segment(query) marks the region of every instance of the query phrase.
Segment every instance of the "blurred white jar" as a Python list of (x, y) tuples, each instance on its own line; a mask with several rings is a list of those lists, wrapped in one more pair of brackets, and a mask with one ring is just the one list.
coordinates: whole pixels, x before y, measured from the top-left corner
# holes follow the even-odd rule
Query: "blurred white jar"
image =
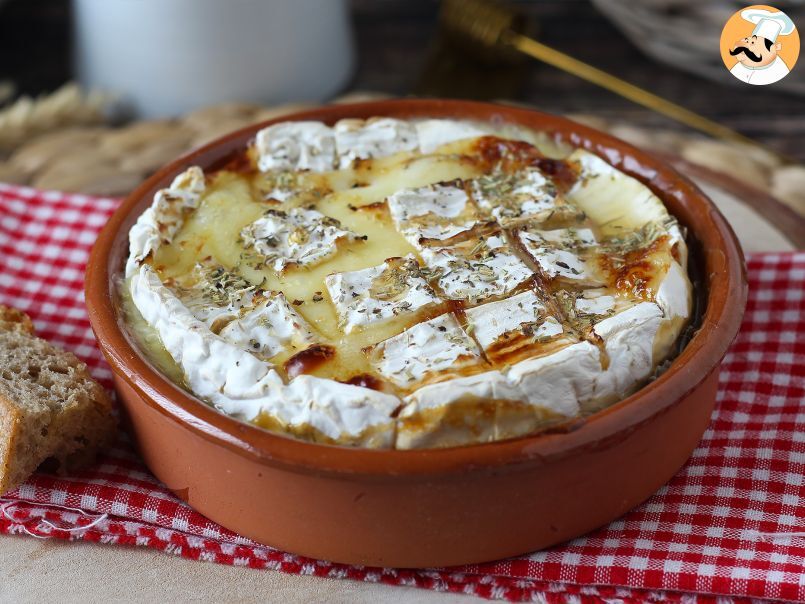
[(125, 105), (144, 117), (174, 116), (202, 106), (229, 101), (272, 103), (325, 100), (347, 84), (354, 66), (355, 54), (348, 8), (344, 0), (73, 0), (75, 34), (74, 41), (76, 70), (82, 86), (118, 94)]

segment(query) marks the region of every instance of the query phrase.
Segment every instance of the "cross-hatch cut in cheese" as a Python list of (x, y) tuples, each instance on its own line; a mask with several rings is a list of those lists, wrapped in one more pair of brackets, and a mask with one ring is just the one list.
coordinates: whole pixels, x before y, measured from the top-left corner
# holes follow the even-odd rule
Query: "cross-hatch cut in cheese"
[(683, 232), (649, 188), (586, 151), (535, 145), (546, 137), (521, 128), (441, 119), (409, 121), (381, 117), (327, 125), (316, 122), (284, 122), (261, 130), (241, 160), (208, 175), (193, 167), (158, 194), (130, 232), (130, 253), (122, 286), (127, 322), (142, 348), (169, 377), (221, 411), (279, 433), (320, 443), (399, 449), (464, 445), (530, 434), (595, 411), (630, 394), (657, 373), (673, 353), (691, 313), (691, 287)]

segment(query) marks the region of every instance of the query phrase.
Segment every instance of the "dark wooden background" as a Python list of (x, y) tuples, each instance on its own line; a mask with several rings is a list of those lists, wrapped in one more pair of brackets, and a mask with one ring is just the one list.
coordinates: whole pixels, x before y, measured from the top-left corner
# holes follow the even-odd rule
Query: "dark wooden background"
[[(657, 63), (645, 57), (585, 0), (535, 0), (517, 4), (537, 23), (542, 41), (719, 121), (805, 162), (805, 98), (777, 92), (768, 87), (715, 83)], [(437, 24), (438, 3), (434, 0), (352, 0), (352, 7), (360, 61), (351, 88), (407, 95), (421, 91), (422, 74), (429, 57)], [(34, 94), (51, 90), (71, 78), (70, 55), (69, 0), (9, 0), (0, 7), (0, 79), (12, 78), (23, 93)], [(547, 111), (561, 113), (577, 112), (624, 120), (639, 126), (678, 128), (674, 123), (550, 67), (532, 61), (523, 67), (514, 89), (485, 87), (486, 96), (505, 96), (534, 104)], [(805, 77), (804, 59), (788, 77)]]

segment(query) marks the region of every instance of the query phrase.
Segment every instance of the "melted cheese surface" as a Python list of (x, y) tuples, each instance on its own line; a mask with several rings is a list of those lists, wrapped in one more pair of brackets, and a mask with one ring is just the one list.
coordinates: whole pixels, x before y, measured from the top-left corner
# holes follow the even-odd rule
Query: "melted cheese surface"
[[(443, 446), (512, 437), (551, 425), (584, 408), (598, 408), (632, 392), (668, 357), (690, 314), (690, 283), (680, 263), (687, 255), (675, 221), (648, 188), (586, 152), (554, 149), (539, 133), (504, 128), (494, 137), (490, 125), (437, 120), (410, 124), (386, 119), (336, 126), (284, 123), (258, 135), (256, 147), (246, 151), (249, 166), (210, 172), (195, 206), (171, 226), (171, 237), (150, 245), (140, 259), (209, 330), (271, 366), (288, 385), (304, 375), (358, 386), (399, 398), (399, 408), (388, 420), (406, 433), (395, 446)], [(145, 352), (170, 379), (191, 388), (181, 368), (131, 299), (128, 282), (121, 287), (127, 321)], [(287, 426), (268, 408), (249, 419), (269, 429), (324, 442), (364, 445), (350, 436), (326, 436), (310, 426)], [(640, 360), (628, 358), (629, 337), (643, 337)], [(550, 382), (561, 384), (557, 401), (549, 401)], [(395, 447), (392, 435), (370, 441)], [(417, 147), (417, 132), (426, 132), (428, 140)]]

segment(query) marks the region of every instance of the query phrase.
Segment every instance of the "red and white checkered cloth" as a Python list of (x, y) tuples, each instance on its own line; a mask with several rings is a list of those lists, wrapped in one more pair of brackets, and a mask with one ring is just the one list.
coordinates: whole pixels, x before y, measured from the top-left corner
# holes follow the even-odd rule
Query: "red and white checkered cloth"
[[(750, 296), (744, 324), (722, 367), (717, 405), (711, 425), (687, 465), (646, 503), (604, 528), (558, 547), (505, 561), (448, 569), (406, 570), (358, 567), (307, 559), (262, 546), (214, 524), (178, 500), (150, 474), (124, 437), (93, 469), (66, 479), (39, 474), (0, 500), (0, 533), (147, 546), (193, 559), (297, 573), (421, 587), (512, 600), (565, 601), (714, 601), (719, 597), (805, 601), (805, 252), (789, 254), (762, 254), (749, 257)], [(0, 184), (0, 302), (29, 312), (40, 335), (77, 353), (108, 388), (111, 374), (94, 342), (84, 307), (82, 279), (85, 262), (99, 229), (117, 206), (116, 200), (49, 192)]]

